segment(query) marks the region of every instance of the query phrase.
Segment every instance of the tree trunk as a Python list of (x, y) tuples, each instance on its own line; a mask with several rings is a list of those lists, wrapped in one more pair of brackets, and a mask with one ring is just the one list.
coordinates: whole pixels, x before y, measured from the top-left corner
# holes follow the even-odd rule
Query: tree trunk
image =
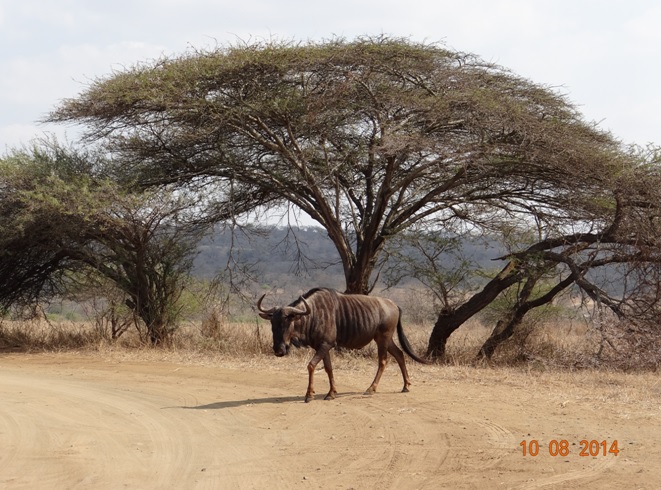
[(345, 272), (346, 286), (345, 294), (369, 294), (374, 286), (370, 284), (370, 280), (375, 267), (377, 257), (382, 247), (381, 242), (383, 241), (379, 240), (369, 244), (363, 243), (361, 247), (357, 252), (353, 261), (344, 267)]
[(345, 293), (350, 294), (368, 294), (370, 289), (369, 283), (369, 279), (371, 275), (371, 268), (369, 271), (354, 266), (346, 277), (346, 288)]
[(443, 311), (439, 315), (432, 331), (428, 344), (427, 357), (437, 361), (444, 361), (447, 341), (451, 334), (470, 318), (487, 306), (503, 291), (520, 280), (523, 273), (517, 269), (514, 262), (509, 262), (501, 272), (486, 285), (482, 290), (474, 295), (466, 302), (459, 307), (451, 311)]
[(161, 323), (155, 324), (153, 323), (147, 326), (148, 330), (149, 337), (151, 345), (154, 346), (158, 345), (162, 343), (166, 340), (166, 330), (165, 326)]
[(502, 343), (513, 335), (515, 329), (521, 322), (525, 313), (519, 313), (518, 309), (514, 316), (508, 321), (502, 319), (498, 321), (496, 326), (487, 340), (485, 341), (477, 355), (477, 359), (491, 359), (495, 351)]
[(532, 301), (527, 301), (538, 278), (531, 278), (523, 289), (515, 306), (509, 316), (508, 320), (499, 320), (491, 335), (484, 343), (477, 355), (477, 359), (491, 359), (497, 348), (505, 341), (511, 337), (516, 329), (522, 322), (525, 315), (532, 309), (551, 302), (555, 296), (573, 283), (575, 276), (572, 274), (558, 284), (544, 295)]
[(134, 299), (127, 299), (125, 302), (128, 307), (134, 311), (137, 316), (141, 319), (144, 324), (147, 331), (147, 336), (151, 345), (154, 346), (158, 345), (165, 341), (167, 336), (167, 322), (163, 314), (158, 311), (154, 311), (154, 305), (150, 305), (150, 301), (141, 302), (139, 298)]

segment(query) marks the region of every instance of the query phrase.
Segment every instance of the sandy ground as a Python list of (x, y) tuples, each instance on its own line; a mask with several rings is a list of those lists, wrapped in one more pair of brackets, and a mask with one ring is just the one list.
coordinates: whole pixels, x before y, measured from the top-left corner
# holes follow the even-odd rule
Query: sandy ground
[[(661, 488), (661, 386), (658, 375), (587, 374), (411, 365), (413, 385), (411, 393), (398, 393), (402, 382), (395, 364), (390, 364), (375, 396), (362, 395), (373, 375), (372, 360), (336, 361), (336, 377), (340, 395), (335, 401), (324, 401), (322, 396), (307, 405), (302, 401), (306, 383), (305, 359), (262, 358), (251, 361), (194, 361), (132, 358), (71, 353), (67, 354), (0, 354), (0, 488), (188, 489), (193, 488), (354, 488), (430, 489), (445, 488)], [(318, 372), (318, 394), (328, 388), (323, 369)], [(523, 455), (522, 440), (528, 449), (540, 446), (537, 456)], [(567, 455), (551, 455), (562, 448), (567, 440)], [(616, 440), (619, 454), (608, 453)]]

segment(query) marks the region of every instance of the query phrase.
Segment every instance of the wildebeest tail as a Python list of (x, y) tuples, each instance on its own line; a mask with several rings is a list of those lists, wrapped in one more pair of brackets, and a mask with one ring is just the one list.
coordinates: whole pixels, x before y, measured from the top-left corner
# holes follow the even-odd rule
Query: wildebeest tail
[(410, 344), (403, 331), (401, 320), (402, 313), (400, 308), (398, 307), (399, 311), (399, 315), (397, 327), (397, 331), (399, 342), (403, 349), (411, 358), (417, 362), (424, 364), (431, 364), (430, 361), (423, 359), (419, 357), (414, 353), (412, 348)]

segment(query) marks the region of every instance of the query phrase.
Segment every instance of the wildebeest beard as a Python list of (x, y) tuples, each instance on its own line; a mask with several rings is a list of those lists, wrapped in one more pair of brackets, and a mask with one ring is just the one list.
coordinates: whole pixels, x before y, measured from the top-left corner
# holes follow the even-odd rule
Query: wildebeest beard
[(285, 356), (289, 352), (290, 346), (285, 342), (284, 335), (284, 330), (282, 314), (281, 312), (277, 312), (274, 316), (272, 321), (273, 343), (273, 350), (275, 355), (279, 357)]
[[(296, 335), (290, 335), (296, 326), (292, 324), (298, 320), (293, 320), (282, 311), (276, 311), (272, 318), (273, 346), (274, 354), (279, 357), (284, 356), (288, 354), (292, 345), (299, 349), (302, 345)], [(285, 338), (287, 333), (289, 333), (289, 339)]]

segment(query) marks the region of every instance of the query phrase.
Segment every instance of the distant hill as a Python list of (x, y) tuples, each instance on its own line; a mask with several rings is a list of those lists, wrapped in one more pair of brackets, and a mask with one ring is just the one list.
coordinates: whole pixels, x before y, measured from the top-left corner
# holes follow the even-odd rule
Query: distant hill
[[(324, 286), (344, 289), (344, 276), (339, 257), (334, 245), (323, 228), (315, 227), (299, 227), (295, 228), (277, 227), (249, 227), (232, 232), (229, 228), (219, 228), (199, 244), (199, 254), (195, 260), (193, 274), (198, 277), (210, 279), (232, 266), (246, 269), (252, 277), (265, 286), (287, 287), (294, 284), (303, 290), (317, 286)], [(487, 269), (498, 268), (502, 263), (492, 260), (505, 252), (493, 242), (482, 240), (464, 240), (462, 247), (464, 255), (469, 257), (481, 267)], [(448, 256), (448, 260), (456, 260)]]

